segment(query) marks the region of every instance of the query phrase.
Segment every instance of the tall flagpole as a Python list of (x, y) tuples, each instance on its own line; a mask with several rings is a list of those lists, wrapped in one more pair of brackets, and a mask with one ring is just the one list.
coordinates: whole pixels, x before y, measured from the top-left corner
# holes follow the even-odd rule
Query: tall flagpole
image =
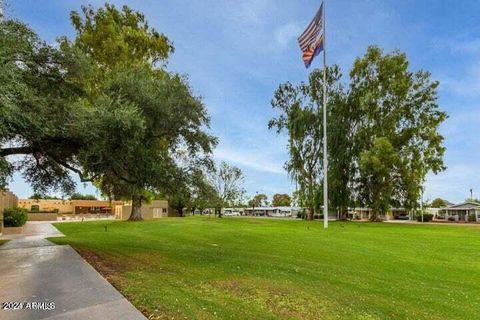
[(327, 143), (327, 95), (326, 72), (326, 13), (326, 0), (323, 0), (323, 48), (323, 60), (324, 66), (323, 75), (324, 79), (323, 98), (323, 139), (324, 137), (323, 146), (323, 156), (324, 190), (324, 212), (323, 210), (324, 218), (324, 229), (328, 228), (328, 166)]

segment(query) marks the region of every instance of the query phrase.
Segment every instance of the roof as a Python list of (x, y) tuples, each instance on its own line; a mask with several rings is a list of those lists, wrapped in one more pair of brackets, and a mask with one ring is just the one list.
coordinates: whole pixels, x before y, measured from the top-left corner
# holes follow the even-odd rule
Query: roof
[(275, 207), (266, 207), (260, 206), (262, 207), (257, 207), (251, 208), (253, 207), (244, 208), (244, 210), (278, 210), (298, 210), (302, 208), (298, 207), (283, 206)]
[(441, 209), (448, 210), (464, 210), (475, 209), (480, 208), (480, 203), (469, 201), (470, 202), (465, 202), (460, 204), (452, 205), (443, 208)]

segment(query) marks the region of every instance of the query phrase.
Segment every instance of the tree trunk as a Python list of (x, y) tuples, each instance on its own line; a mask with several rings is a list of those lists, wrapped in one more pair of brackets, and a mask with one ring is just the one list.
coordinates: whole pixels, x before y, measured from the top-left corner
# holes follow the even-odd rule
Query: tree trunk
[(143, 220), (142, 215), (141, 209), (142, 203), (141, 197), (135, 196), (133, 196), (132, 199), (132, 209), (131, 214), (128, 220), (131, 221), (139, 221)]
[(218, 217), (221, 218), (222, 218), (221, 208), (217, 208), (214, 210), (218, 213)]
[(177, 208), (177, 211), (179, 215), (179, 217), (183, 217), (183, 208), (179, 208), (178, 210)]
[(307, 220), (312, 221), (314, 220), (314, 209), (312, 208), (310, 208), (308, 209)]
[(344, 207), (340, 207), (340, 208), (339, 212), (340, 210), (339, 219), (342, 220), (347, 220), (348, 216), (348, 208)]

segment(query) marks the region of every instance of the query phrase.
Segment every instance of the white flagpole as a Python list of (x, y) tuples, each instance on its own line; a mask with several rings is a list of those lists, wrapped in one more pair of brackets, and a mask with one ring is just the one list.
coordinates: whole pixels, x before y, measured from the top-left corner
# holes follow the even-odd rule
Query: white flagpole
[(327, 95), (326, 72), (326, 13), (326, 3), (325, 5), (326, 0), (323, 0), (323, 42), (323, 60), (324, 68), (323, 73), (324, 81), (323, 96), (323, 139), (324, 137), (323, 146), (323, 156), (324, 190), (324, 210), (323, 212), (324, 216), (324, 229), (328, 228), (328, 166), (327, 143)]

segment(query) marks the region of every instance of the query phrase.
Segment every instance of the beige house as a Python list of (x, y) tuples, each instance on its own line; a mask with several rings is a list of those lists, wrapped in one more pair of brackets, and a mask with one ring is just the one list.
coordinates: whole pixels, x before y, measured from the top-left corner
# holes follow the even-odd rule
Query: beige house
[(73, 209), (72, 204), (70, 200), (64, 200), (58, 199), (60, 200), (28, 199), (19, 199), (18, 204), (19, 207), (24, 208), (32, 212), (56, 212), (60, 214), (69, 214), (73, 213)]
[(8, 190), (0, 190), (0, 235), (2, 234), (3, 228), (3, 212), (5, 208), (9, 208), (16, 207), (18, 204), (18, 199), (15, 194)]
[[(30, 220), (54, 220), (59, 216), (69, 219), (69, 217), (86, 217), (111, 216), (117, 219), (127, 220), (131, 213), (131, 204), (120, 201), (84, 200), (65, 200), (21, 199), (17, 201), (19, 207), (27, 209), (29, 212), (28, 216)], [(155, 200), (148, 204), (145, 202), (142, 206), (142, 215), (145, 220), (158, 219), (157, 218), (178, 216), (175, 211), (168, 206), (168, 201), (164, 200)]]
[[(143, 203), (141, 208), (142, 212), (143, 219), (148, 220), (157, 219), (167, 217), (174, 217), (179, 215), (173, 209), (168, 206), (168, 201), (164, 200), (155, 200), (150, 203)], [(115, 219), (127, 220), (131, 213), (132, 208), (131, 204), (124, 204), (121, 210), (115, 213)]]
[(58, 199), (60, 200), (28, 199), (21, 199), (17, 202), (19, 207), (27, 209), (29, 212), (29, 220), (45, 220), (43, 219), (51, 220), (55, 218), (55, 215), (79, 215), (83, 216), (88, 215), (114, 215), (122, 210), (123, 202), (119, 201), (85, 200), (66, 200)]

